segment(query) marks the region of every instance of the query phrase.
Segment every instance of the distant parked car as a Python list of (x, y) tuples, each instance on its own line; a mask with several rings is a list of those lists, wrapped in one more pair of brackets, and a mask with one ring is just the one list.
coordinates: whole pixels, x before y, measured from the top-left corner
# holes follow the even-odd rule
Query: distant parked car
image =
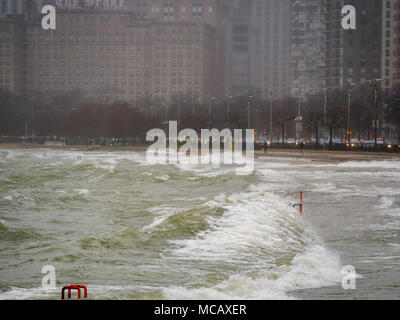
[(391, 139), (386, 139), (385, 142), (386, 145), (398, 145), (400, 144), (398, 139), (390, 138)]
[(295, 144), (296, 142), (296, 140), (292, 138), (288, 138), (287, 141), (288, 144)]
[(266, 137), (264, 137), (260, 136), (262, 137), (258, 137), (255, 139), (255, 143), (257, 144), (261, 144), (263, 145), (266, 141), (268, 144), (268, 138)]
[[(341, 145), (342, 143), (341, 139), (337, 138), (332, 138), (332, 144), (335, 145)], [(329, 141), (328, 142), (329, 144)]]
[(369, 149), (374, 148), (375, 144), (375, 141), (373, 140), (363, 140), (362, 143), (362, 147), (365, 148)]
[(351, 147), (360, 147), (361, 145), (361, 144), (360, 140), (356, 139), (354, 139), (354, 138), (350, 140)]
[(399, 150), (400, 148), (400, 144), (398, 139), (386, 139), (385, 144), (386, 144), (386, 148), (389, 150)]

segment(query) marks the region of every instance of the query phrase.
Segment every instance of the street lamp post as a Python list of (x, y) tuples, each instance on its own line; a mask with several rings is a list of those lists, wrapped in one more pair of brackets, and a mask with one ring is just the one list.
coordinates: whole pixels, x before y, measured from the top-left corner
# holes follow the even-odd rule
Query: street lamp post
[(227, 120), (226, 126), (228, 130), (230, 127), (230, 99), (232, 99), (232, 96), (228, 96), (227, 99), (228, 99), (227, 102), (228, 100), (227, 105), (227, 115), (226, 122)]
[(168, 120), (168, 105), (169, 104), (165, 103), (165, 121), (167, 124)]
[(301, 115), (301, 102), (302, 104), (301, 95), (301, 89), (299, 89), (299, 93), (298, 104), (298, 117), (302, 116)]
[(302, 101), (301, 96), (301, 90), (299, 87), (298, 105), (298, 115), (295, 119), (296, 125), (296, 141), (299, 142), (300, 142), (302, 134), (302, 124), (301, 109), (301, 105)]
[(178, 126), (178, 128), (180, 124), (181, 112), (180, 100), (178, 100), (178, 114), (177, 118)]
[(270, 142), (272, 145), (273, 133), (273, 121), (272, 117), (273, 113), (273, 92), (271, 89), (270, 94)]
[(250, 114), (250, 100), (252, 97), (250, 94), (248, 97), (248, 107), (247, 109), (248, 113), (247, 117), (248, 115), (248, 123), (247, 128), (250, 129), (250, 121), (251, 123)]
[(195, 117), (195, 106), (193, 98), (193, 95), (191, 95), (192, 105), (192, 112), (193, 120)]
[(32, 105), (30, 106), (31, 108), (31, 136), (33, 139), (34, 129), (34, 110)]
[(375, 148), (375, 152), (378, 152), (377, 137), (377, 83), (375, 80), (374, 85), (374, 128)]
[[(269, 91), (270, 97), (270, 136), (271, 142), (272, 144), (273, 134), (273, 102), (274, 94), (272, 90)], [(285, 90), (277, 94), (275, 94), (275, 98), (277, 98), (279, 97), (287, 91)], [(267, 93), (267, 91), (264, 92)]]
[(325, 90), (324, 101), (324, 126), (325, 130), (324, 145), (324, 150), (326, 150), (327, 131), (327, 93)]
[(347, 122), (348, 126), (347, 127), (348, 143), (348, 147), (352, 146), (351, 145), (351, 122), (350, 124), (351, 118), (351, 100), (352, 88), (350, 85), (348, 92), (348, 103), (347, 118)]
[(373, 83), (374, 95), (374, 141), (375, 152), (378, 152), (378, 146), (377, 142), (378, 134), (378, 128), (377, 121), (378, 123), (377, 116), (377, 104), (378, 96), (377, 83), (383, 80), (381, 79), (375, 79)]
[(216, 98), (212, 96), (211, 95), (209, 102), (209, 129), (212, 129), (213, 124), (212, 121), (212, 101)]

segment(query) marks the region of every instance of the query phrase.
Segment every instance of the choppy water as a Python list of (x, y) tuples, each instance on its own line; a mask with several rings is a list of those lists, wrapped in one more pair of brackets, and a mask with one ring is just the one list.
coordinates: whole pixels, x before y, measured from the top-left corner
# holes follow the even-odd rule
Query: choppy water
[[(291, 298), (399, 298), (400, 242), (400, 161), (347, 162), (338, 164), (319, 163), (303, 159), (265, 158), (256, 159), (256, 171), (250, 176), (238, 176), (232, 167), (213, 168), (208, 166), (152, 166), (147, 164), (144, 153), (107, 153), (40, 150), (0, 150), (0, 299), (58, 299), (61, 286), (78, 282), (88, 286), (90, 299), (260, 299)], [(341, 267), (352, 264), (360, 276), (357, 290), (349, 293), (341, 289)], [(56, 267), (57, 289), (48, 291), (41, 288), (42, 268), (45, 264)], [(303, 218), (291, 204), (297, 202), (298, 190), (304, 190), (306, 206)]]

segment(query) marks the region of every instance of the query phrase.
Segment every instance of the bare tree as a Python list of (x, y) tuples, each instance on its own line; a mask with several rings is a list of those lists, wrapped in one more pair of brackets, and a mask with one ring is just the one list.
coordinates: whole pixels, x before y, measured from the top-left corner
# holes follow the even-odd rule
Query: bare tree
[(323, 106), (324, 96), (321, 94), (317, 94), (308, 96), (303, 106), (304, 112), (303, 111), (304, 117), (304, 125), (306, 130), (311, 133), (314, 132), (316, 140), (315, 149), (318, 150), (319, 142), (319, 131), (324, 122), (324, 113)]
[(326, 122), (325, 124), (329, 131), (329, 144), (331, 148), (333, 144), (334, 131), (345, 127), (346, 109), (346, 92), (342, 89), (338, 89), (327, 95), (326, 118)]
[(282, 145), (284, 148), (285, 138), (285, 134), (288, 127), (288, 124), (294, 120), (296, 116), (297, 107), (295, 99), (287, 97), (274, 101), (274, 109), (273, 118), (275, 123), (277, 123), (281, 130), (282, 141)]
[(397, 137), (400, 138), (400, 88), (398, 87), (393, 90), (391, 94), (388, 98), (386, 104), (386, 120), (393, 125), (397, 127)]

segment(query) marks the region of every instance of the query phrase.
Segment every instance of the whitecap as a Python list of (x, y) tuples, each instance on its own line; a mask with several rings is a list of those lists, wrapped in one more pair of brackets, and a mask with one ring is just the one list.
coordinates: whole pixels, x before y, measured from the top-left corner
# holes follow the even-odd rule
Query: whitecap
[(378, 205), (376, 205), (377, 208), (382, 209), (386, 209), (390, 208), (393, 204), (394, 203), (394, 199), (389, 197), (382, 197), (380, 200)]
[(78, 193), (80, 195), (86, 195), (90, 194), (90, 191), (87, 189), (74, 189), (74, 191)]

